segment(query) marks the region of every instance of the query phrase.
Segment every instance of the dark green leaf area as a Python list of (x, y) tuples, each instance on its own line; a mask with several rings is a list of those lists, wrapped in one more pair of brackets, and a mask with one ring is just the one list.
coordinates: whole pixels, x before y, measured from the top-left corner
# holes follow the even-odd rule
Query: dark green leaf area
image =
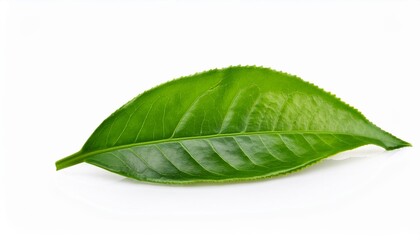
[(257, 134), (242, 135), (234, 134), (204, 138), (199, 138), (188, 140), (178, 140), (164, 143), (150, 144), (125, 148), (95, 155), (87, 158), (87, 162), (111, 171), (137, 179), (154, 182), (183, 183), (205, 181), (226, 181), (247, 180), (284, 174), (298, 170), (329, 156), (345, 150), (352, 149), (367, 143), (364, 139), (347, 135), (314, 133), (255, 133)]

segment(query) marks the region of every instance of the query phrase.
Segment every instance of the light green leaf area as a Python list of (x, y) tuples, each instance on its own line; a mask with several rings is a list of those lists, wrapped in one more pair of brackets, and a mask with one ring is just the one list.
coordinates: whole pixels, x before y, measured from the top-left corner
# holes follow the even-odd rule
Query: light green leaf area
[(81, 162), (85, 162), (125, 176), (143, 181), (165, 183), (224, 182), (256, 179), (291, 173), (337, 153), (373, 143), (388, 150), (409, 146), (409, 144), (382, 130), (369, 121), (359, 112), (329, 93), (295, 76), (261, 67), (243, 67), (239, 66), (213, 70), (173, 80), (141, 94), (108, 117), (94, 132), (79, 152), (61, 160), (56, 163), (57, 169), (65, 168)]

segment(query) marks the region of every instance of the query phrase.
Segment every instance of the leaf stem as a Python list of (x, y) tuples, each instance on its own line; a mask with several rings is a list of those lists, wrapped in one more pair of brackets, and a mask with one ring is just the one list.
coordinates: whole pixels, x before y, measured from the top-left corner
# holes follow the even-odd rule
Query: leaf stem
[(56, 169), (57, 171), (74, 165), (84, 162), (83, 153), (80, 151), (79, 151), (60, 160), (56, 162)]

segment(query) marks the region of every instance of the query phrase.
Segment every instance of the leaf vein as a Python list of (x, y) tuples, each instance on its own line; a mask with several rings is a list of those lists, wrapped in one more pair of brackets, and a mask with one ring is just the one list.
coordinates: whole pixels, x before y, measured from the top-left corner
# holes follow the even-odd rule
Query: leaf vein
[(263, 146), (267, 149), (268, 153), (272, 156), (277, 160), (284, 163), (287, 161), (284, 161), (274, 155), (270, 150), (266, 144), (263, 140), (259, 134), (258, 137), (261, 142), (262, 142)]
[(280, 138), (286, 148), (287, 149), (294, 155), (299, 158), (300, 158), (302, 157), (297, 154), (289, 147), (287, 142), (285, 141), (284, 141), (283, 137), (279, 134), (277, 134)]
[(261, 94), (258, 92), (259, 94), (257, 98), (254, 102), (246, 118), (245, 123), (244, 130), (243, 128), (242, 132), (246, 132), (249, 126), (250, 118), (252, 114), (252, 113), (255, 109), (256, 106), (259, 102), (261, 98)]
[(195, 106), (202, 97), (203, 97), (213, 90), (219, 85), (221, 81), (219, 81), (216, 85), (211, 87), (207, 90), (205, 91), (197, 97), (187, 109), (181, 117), (173, 131), (173, 132), (170, 138), (173, 138), (178, 130), (178, 129), (185, 120), (185, 119)]
[(189, 151), (184, 144), (181, 143), (183, 142), (178, 142), (181, 146), (186, 152), (200, 167), (207, 172), (211, 174), (213, 174), (221, 176), (226, 176), (226, 175), (219, 173), (213, 172), (207, 169), (201, 164), (197, 161)]
[(220, 159), (228, 165), (235, 170), (239, 171), (241, 171), (232, 165), (221, 156), (210, 141), (206, 139), (205, 142), (207, 142), (212, 149), (218, 156)]
[(155, 145), (155, 147), (164, 157), (170, 164), (180, 172), (188, 175), (193, 177), (197, 177), (193, 175), (184, 171), (183, 171), (174, 164), (166, 155), (161, 149), (158, 145)]
[(167, 175), (160, 172), (156, 170), (149, 165), (145, 159), (144, 159), (132, 149), (130, 148), (127, 149), (132, 152), (135, 156), (143, 162), (149, 169), (162, 176), (167, 176)]
[(252, 159), (244, 150), (236, 139), (235, 136), (232, 136), (232, 137), (237, 145), (238, 145), (239, 148), (248, 159), (252, 164), (259, 167), (268, 168), (268, 167), (261, 165), (258, 164), (252, 160)]
[(151, 105), (142, 123), (141, 127), (138, 132), (134, 141), (135, 142), (137, 142), (138, 138), (139, 137), (141, 132), (148, 117), (151, 110), (155, 103), (159, 98), (157, 98)]

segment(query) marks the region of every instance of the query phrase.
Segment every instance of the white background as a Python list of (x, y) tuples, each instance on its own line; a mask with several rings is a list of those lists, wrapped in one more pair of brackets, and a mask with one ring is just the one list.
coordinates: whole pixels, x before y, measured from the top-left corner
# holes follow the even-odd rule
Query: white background
[[(420, 179), (419, 138), (420, 22), (420, 3), (415, 1), (214, 1), (210, 3), (193, 1), (0, 1), (0, 78), (1, 84), (0, 175), (0, 239), (73, 239), (120, 238), (145, 239), (356, 239), (420, 239)], [(78, 150), (101, 121), (123, 104), (145, 90), (174, 78), (213, 68), (239, 64), (265, 66), (295, 74), (335, 94), (359, 109), (371, 120), (384, 129), (411, 143), (414, 147), (388, 152), (375, 148), (367, 148), (342, 156), (343, 160), (329, 160), (295, 174), (270, 180), (228, 185), (168, 186), (136, 182), (84, 163), (56, 173), (55, 161)]]

